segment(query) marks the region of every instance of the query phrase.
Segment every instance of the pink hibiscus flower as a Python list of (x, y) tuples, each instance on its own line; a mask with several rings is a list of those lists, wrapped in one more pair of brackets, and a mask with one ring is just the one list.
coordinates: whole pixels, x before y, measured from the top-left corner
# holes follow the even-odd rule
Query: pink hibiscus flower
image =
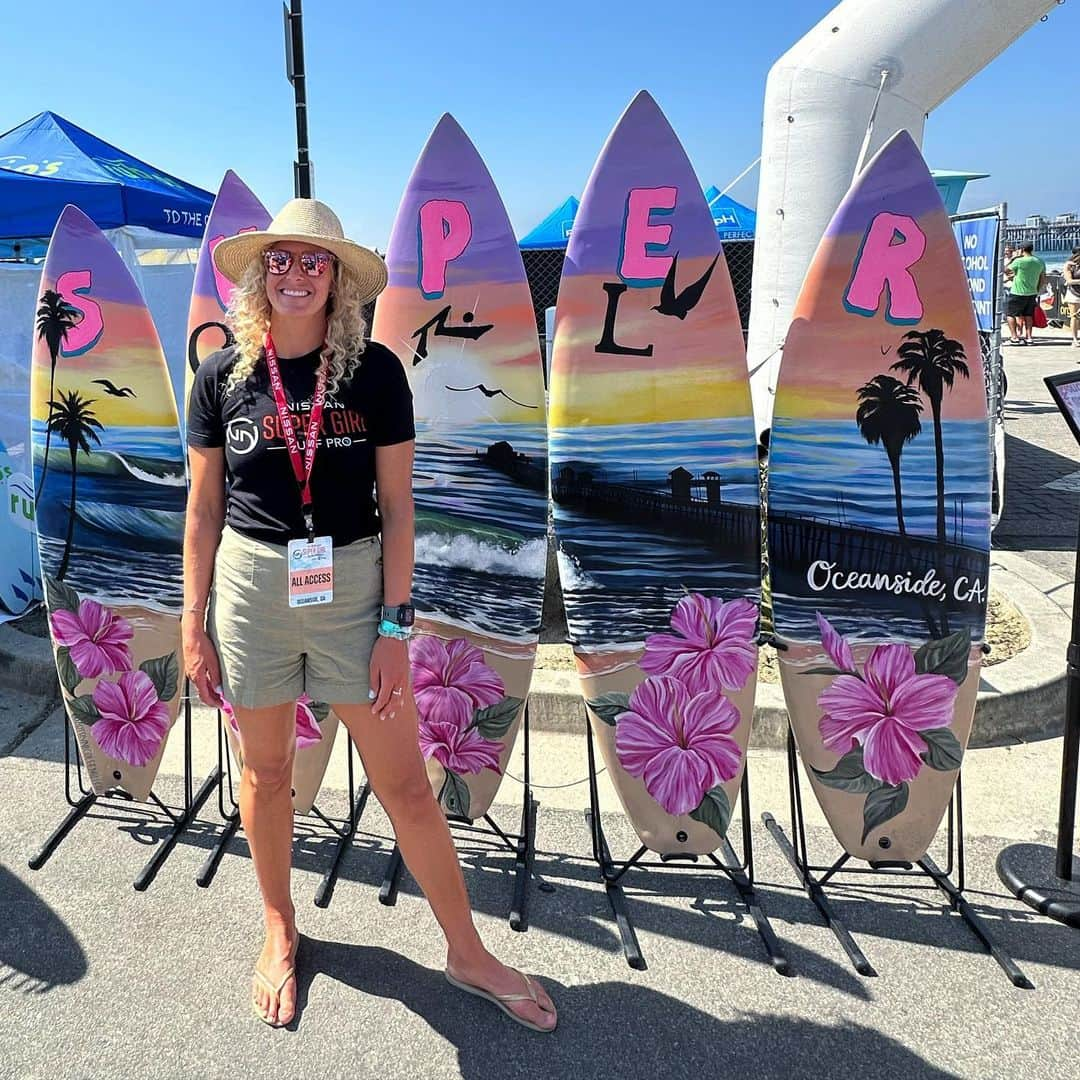
[(646, 639), (645, 652), (638, 665), (650, 675), (669, 675), (682, 680), (693, 694), (719, 689), (740, 690), (756, 666), (756, 633), (757, 611), (752, 603), (742, 598), (727, 602), (698, 594), (690, 594), (679, 601), (672, 612), (671, 623), (674, 634), (653, 634)]
[(618, 759), (627, 773), (643, 780), (649, 793), (670, 815), (683, 815), (696, 808), (708, 790), (737, 776), (741, 758), (740, 747), (730, 736), (739, 723), (739, 713), (727, 699), (714, 691), (693, 695), (683, 683), (669, 676), (649, 677), (636, 688), (630, 699), (629, 711), (617, 716), (615, 741)]
[(68, 647), (71, 660), (82, 679), (131, 669), (131, 655), (127, 644), (133, 636), (133, 629), (129, 622), (92, 599), (83, 599), (77, 613), (59, 609), (50, 614), (50, 622), (56, 644)]
[(413, 640), (410, 655), (415, 698), (421, 722), (449, 723), (460, 729), (466, 728), (473, 718), (474, 709), (494, 705), (505, 697), (504, 684), (498, 674), (484, 663), (483, 652), (464, 639), (456, 639), (446, 643), (437, 638), (425, 635)]
[(157, 753), (169, 729), (169, 715), (167, 706), (159, 700), (152, 679), (143, 671), (128, 671), (121, 674), (117, 682), (100, 681), (95, 687), (92, 697), (100, 717), (91, 727), (92, 736), (105, 753), (132, 766), (147, 765)]
[(876, 647), (866, 661), (862, 678), (854, 674), (842, 674), (819, 696), (818, 703), (824, 712), (819, 727), (825, 746), (841, 754), (848, 753), (857, 742), (864, 747), (864, 765), (868, 774), (891, 785), (913, 780), (923, 767), (921, 756), (928, 746), (918, 733), (925, 730), (946, 727), (952, 722), (958, 685), (945, 675), (916, 674), (913, 652), (904, 644), (887, 644)]
[[(298, 750), (315, 744), (321, 741), (322, 733), (317, 720), (310, 706), (312, 699), (305, 693), (298, 698), (296, 708), (296, 746)], [(221, 699), (221, 710), (226, 717), (230, 729), (239, 737), (240, 731), (233, 707), (228, 701)]]
[(483, 738), (475, 728), (469, 729), (470, 720), (460, 725), (452, 719), (421, 719), (418, 726), (420, 747), (425, 758), (434, 758), (445, 768), (459, 774), (476, 774), (486, 767), (500, 774), (499, 758), (502, 747), (500, 742)]

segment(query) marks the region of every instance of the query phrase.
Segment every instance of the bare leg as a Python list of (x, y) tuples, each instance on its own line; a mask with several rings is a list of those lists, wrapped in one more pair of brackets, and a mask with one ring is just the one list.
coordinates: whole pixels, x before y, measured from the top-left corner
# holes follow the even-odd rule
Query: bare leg
[(1018, 339), (1017, 328), (1017, 321), (1015, 316), (1007, 316), (1007, 323), (1009, 330), (1009, 341), (1015, 341)]
[[(244, 763), (240, 787), (240, 812), (264, 906), (266, 937), (256, 968), (275, 987), (293, 963), (297, 934), (290, 890), (293, 813), (291, 797), (292, 768), (295, 749), (295, 701), (256, 710), (235, 709), (242, 736)], [(277, 996), (257, 978), (253, 984), (253, 1002), (262, 1015), (273, 1023), (289, 1024), (295, 1013), (296, 979), (288, 980)]]
[[(474, 925), (465, 883), (446, 819), (432, 792), (418, 743), (415, 707), (408, 691), (405, 705), (398, 709), (396, 719), (376, 720), (369, 706), (334, 704), (335, 711), (348, 728), (364, 762), (365, 771), (375, 793), (390, 818), (403, 859), (425, 895), (447, 939), (447, 968), (459, 979), (498, 994), (517, 994), (525, 992), (521, 976), (496, 959), (484, 946)], [(553, 1027), (557, 1018), (554, 1007), (542, 986), (534, 982), (541, 1007), (529, 1001), (514, 1003), (511, 1008), (521, 1016), (544, 1027)]]
[(1078, 331), (1080, 331), (1080, 314), (1073, 314), (1070, 321), (1071, 326), (1072, 338), (1074, 346), (1080, 346), (1080, 336), (1078, 336)]

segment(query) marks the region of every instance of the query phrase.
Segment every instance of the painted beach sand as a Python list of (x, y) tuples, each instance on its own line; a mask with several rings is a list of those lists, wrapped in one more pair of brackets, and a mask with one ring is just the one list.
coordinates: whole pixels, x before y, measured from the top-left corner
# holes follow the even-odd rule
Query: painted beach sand
[(213, 353), (232, 343), (232, 335), (224, 321), (233, 286), (214, 266), (212, 254), (220, 240), (240, 233), (266, 229), (271, 220), (271, 215), (259, 200), (232, 170), (226, 170), (209, 216), (197, 262), (188, 320), (187, 357), (184, 400), (180, 405), (181, 419), (185, 419), (194, 374), (200, 363)]
[(661, 853), (714, 851), (726, 831), (742, 775), (753, 704), (760, 575), (759, 505), (755, 440), (740, 323), (726, 264), (698, 178), (656, 101), (643, 92), (634, 99), (608, 138), (586, 187), (567, 251), (558, 299), (551, 377), (551, 485), (567, 619), (595, 735), (621, 801), (644, 844)]
[[(232, 170), (228, 170), (223, 179), (210, 214), (199, 254), (189, 312), (185, 394), (180, 413), (185, 414), (194, 375), (201, 361), (232, 342), (232, 335), (224, 321), (233, 286), (214, 266), (212, 255), (218, 243), (229, 236), (267, 228), (272, 217), (259, 200)], [(321, 786), (338, 727), (338, 720), (323, 704), (304, 699), (297, 706), (297, 748), (293, 772), (293, 808), (299, 813), (309, 813)], [(226, 728), (231, 749), (237, 762), (242, 766), (243, 756), (235, 720), (231, 718)]]
[(94, 791), (121, 788), (140, 801), (149, 795), (180, 700), (181, 549), (185, 500), (184, 461), (173, 394), (163, 353), (151, 318), (125, 265), (95, 225), (76, 208), (68, 205), (58, 221), (46, 257), (35, 324), (30, 401), (39, 551), (51, 632), (65, 703)]
[(908, 133), (900, 131), (863, 170), (833, 218), (811, 265), (784, 348), (771, 437), (768, 530), (775, 631), (788, 648), (780, 653), (782, 681), (799, 750), (836, 837), (849, 853), (865, 859), (915, 860), (924, 854), (942, 819), (970, 733), (979, 675), (989, 567), (990, 461), (981, 355), (967, 283), (951, 227), (923, 159)]
[(444, 114), (425, 145), (408, 184), (395, 221), (387, 256), (389, 282), (376, 307), (372, 336), (394, 350), (407, 370), (414, 397), (417, 435), (414, 489), (416, 508), (416, 568), (413, 586), (419, 627), (410, 649), (421, 741), (434, 789), (449, 814), (475, 819), (485, 814), (495, 795), (519, 728), (530, 684), (539, 629), (546, 567), (547, 480), (546, 427), (543, 373), (531, 297), (516, 240), (498, 192), (480, 156), (454, 118)]

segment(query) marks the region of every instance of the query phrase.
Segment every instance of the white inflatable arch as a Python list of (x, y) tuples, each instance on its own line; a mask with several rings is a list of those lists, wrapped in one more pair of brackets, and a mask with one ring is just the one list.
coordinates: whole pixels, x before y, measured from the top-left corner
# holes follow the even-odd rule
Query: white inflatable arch
[(905, 127), (921, 146), (925, 116), (1006, 48), (1020, 34), (1056, 6), (1054, 0), (844, 0), (772, 67), (766, 85), (748, 352), (758, 430), (769, 425), (779, 354), (798, 292), (818, 242), (858, 168), (897, 130)]

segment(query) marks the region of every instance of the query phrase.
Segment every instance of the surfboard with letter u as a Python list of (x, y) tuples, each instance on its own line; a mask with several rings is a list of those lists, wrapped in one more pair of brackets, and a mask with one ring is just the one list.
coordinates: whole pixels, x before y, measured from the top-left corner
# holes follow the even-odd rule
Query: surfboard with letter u
[(32, 361), (30, 403), (39, 551), (51, 634), (65, 706), (93, 789), (99, 794), (118, 787), (140, 801), (149, 796), (180, 701), (181, 669), (179, 616), (182, 604), (181, 556), (185, 502), (184, 458), (173, 391), (158, 335), (142, 297), (123, 261), (94, 223), (73, 205), (60, 214), (47, 252), (39, 294)]
[(442, 116), (419, 157), (399, 207), (388, 250), (389, 285), (377, 303), (372, 336), (395, 351), (410, 377), (417, 427), (415, 479), (417, 634), (410, 647), (421, 742), (432, 785), (447, 813), (475, 820), (485, 813), (495, 798), (521, 722), (536, 653), (546, 568), (547, 486), (545, 405), (542, 366), (534, 312), (520, 253), (501, 199), (479, 153), (450, 114)]
[(924, 855), (947, 808), (971, 729), (979, 678), (989, 570), (990, 460), (981, 355), (967, 280), (950, 223), (923, 158), (908, 132), (898, 132), (857, 176), (818, 247), (797, 302), (783, 351), (770, 444), (768, 540), (775, 632), (782, 645), (780, 668), (793, 733), (816, 795), (844, 851), (863, 859), (915, 861)]
[(725, 836), (745, 766), (756, 678), (760, 563), (759, 494), (755, 436), (739, 315), (725, 260), (700, 183), (675, 133), (651, 95), (638, 93), (612, 131), (589, 178), (569, 242), (558, 298), (551, 372), (550, 436), (551, 488), (567, 622), (594, 735), (623, 806), (643, 844), (662, 854), (706, 854), (716, 849)]

